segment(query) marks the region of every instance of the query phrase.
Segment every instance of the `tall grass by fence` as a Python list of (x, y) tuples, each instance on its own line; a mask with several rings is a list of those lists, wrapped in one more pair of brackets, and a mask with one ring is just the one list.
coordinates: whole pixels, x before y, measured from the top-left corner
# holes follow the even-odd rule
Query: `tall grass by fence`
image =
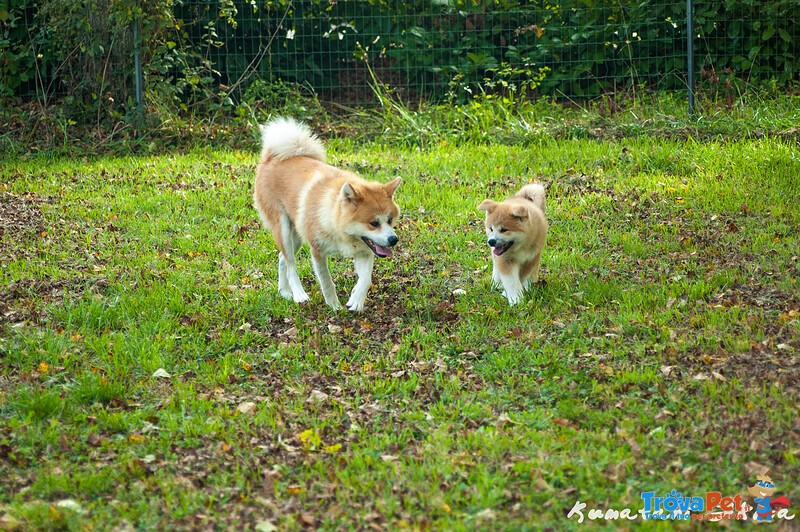
[(143, 93), (148, 105), (172, 105), (184, 109), (231, 105), (244, 99), (280, 98), (283, 91), (312, 93), (321, 100), (350, 106), (373, 103), (373, 83), (385, 84), (406, 101), (466, 100), (478, 93), (585, 98), (647, 90), (687, 90), (689, 63), (695, 64), (697, 84), (733, 93), (744, 83), (769, 82), (780, 88), (797, 81), (800, 68), (798, 55), (800, 0), (735, 0), (693, 2), (693, 62), (687, 55), (687, 3), (662, 0), (564, 0), (481, 2), (468, 0), (395, 2), (384, 0), (355, 1), (157, 0), (144, 4), (130, 0), (7, 0), (0, 10), (0, 98), (5, 102), (33, 100), (46, 104), (57, 101), (87, 116), (130, 116), (135, 108), (135, 57), (141, 58)]

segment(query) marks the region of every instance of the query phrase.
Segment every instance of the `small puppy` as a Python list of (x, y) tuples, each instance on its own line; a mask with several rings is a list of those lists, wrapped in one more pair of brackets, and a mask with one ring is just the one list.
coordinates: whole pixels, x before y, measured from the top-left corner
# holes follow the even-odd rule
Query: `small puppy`
[(493, 267), (492, 279), (494, 284), (502, 286), (510, 305), (515, 305), (522, 300), (523, 292), (533, 283), (538, 282), (541, 253), (546, 241), (548, 226), (545, 216), (545, 188), (539, 183), (526, 185), (514, 196), (502, 202), (484, 200), (477, 208), (486, 212), (485, 227), (489, 245), (492, 249)]
[(309, 297), (302, 287), (294, 257), (304, 241), (310, 245), (312, 265), (327, 304), (335, 310), (342, 308), (328, 268), (327, 258), (331, 255), (352, 256), (358, 278), (346, 306), (353, 311), (362, 311), (371, 282), (374, 257), (390, 257), (398, 239), (393, 227), (400, 212), (392, 196), (401, 182), (400, 177), (384, 184), (364, 180), (352, 173), (327, 165), (324, 145), (307, 127), (291, 119), (278, 118), (261, 127), (262, 139), (262, 152), (254, 188), (254, 205), (263, 223), (272, 233), (279, 251), (278, 286), (281, 295), (298, 303), (306, 302)]

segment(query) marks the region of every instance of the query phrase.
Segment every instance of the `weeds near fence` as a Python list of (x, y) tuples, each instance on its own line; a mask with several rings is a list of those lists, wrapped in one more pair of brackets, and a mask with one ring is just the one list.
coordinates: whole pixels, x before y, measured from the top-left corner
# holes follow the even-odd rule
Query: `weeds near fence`
[(728, 78), (708, 77), (697, 90), (697, 114), (689, 117), (684, 96), (679, 93), (641, 93), (629, 98), (627, 93), (609, 94), (595, 99), (558, 101), (545, 97), (533, 98), (511, 91), (503, 97), (492, 93), (479, 94), (466, 103), (449, 102), (442, 104), (419, 102), (412, 106), (402, 100), (393, 89), (374, 77), (371, 86), (378, 106), (369, 108), (352, 108), (320, 102), (309, 87), (282, 83), (254, 83), (233, 111), (220, 109), (213, 113), (181, 113), (153, 101), (140, 129), (122, 120), (106, 126), (96, 127), (78, 123), (61, 113), (59, 107), (46, 108), (36, 103), (0, 111), (0, 146), (6, 156), (45, 151), (81, 153), (157, 152), (166, 147), (183, 150), (208, 144), (251, 149), (257, 141), (257, 125), (276, 115), (288, 115), (319, 126), (331, 136), (344, 136), (355, 142), (369, 141), (381, 137), (382, 141), (409, 146), (433, 146), (446, 137), (449, 142), (526, 143), (548, 138), (615, 138), (647, 136), (663, 138), (715, 138), (721, 136), (774, 136), (798, 138), (800, 92), (755, 87), (727, 74)]

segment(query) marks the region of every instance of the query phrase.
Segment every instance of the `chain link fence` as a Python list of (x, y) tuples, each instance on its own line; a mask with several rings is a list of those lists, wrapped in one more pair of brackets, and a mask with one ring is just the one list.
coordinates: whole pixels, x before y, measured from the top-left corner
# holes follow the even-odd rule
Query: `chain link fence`
[[(477, 2), (452, 0), (399, 2), (371, 1), (157, 0), (145, 3), (128, 0), (6, 0), (0, 7), (0, 102), (62, 103), (94, 113), (123, 116), (136, 106), (138, 80), (148, 105), (170, 101), (184, 109), (202, 105), (233, 105), (240, 100), (274, 97), (278, 89), (310, 94), (324, 102), (347, 106), (374, 105), (376, 83), (390, 88), (397, 97), (409, 102), (463, 101), (482, 93), (582, 99), (644, 91), (687, 91), (690, 87), (690, 64), (698, 86), (734, 92), (755, 83), (784, 88), (796, 83), (800, 69), (798, 56), (800, 0), (755, 0), (678, 2), (662, 0), (594, 0)], [(692, 9), (692, 39), (687, 35), (687, 9)]]

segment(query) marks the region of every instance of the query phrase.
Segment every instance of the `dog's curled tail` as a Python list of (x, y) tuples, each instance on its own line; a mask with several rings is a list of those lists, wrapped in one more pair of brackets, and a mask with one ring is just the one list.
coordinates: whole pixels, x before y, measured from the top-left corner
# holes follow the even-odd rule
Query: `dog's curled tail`
[(326, 162), (326, 152), (322, 141), (311, 131), (309, 127), (290, 118), (277, 118), (265, 124), (260, 126), (262, 142), (261, 162), (266, 162), (273, 158), (281, 160), (299, 156), (304, 156), (313, 158), (323, 162)]
[(525, 198), (533, 202), (543, 213), (545, 210), (545, 198), (546, 196), (544, 186), (538, 183), (535, 183), (524, 186), (517, 195)]

